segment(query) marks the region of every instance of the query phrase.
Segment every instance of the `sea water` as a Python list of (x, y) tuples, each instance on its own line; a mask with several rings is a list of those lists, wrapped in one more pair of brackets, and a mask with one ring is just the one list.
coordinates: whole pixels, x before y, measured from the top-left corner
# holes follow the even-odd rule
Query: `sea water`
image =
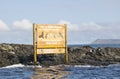
[(115, 65), (103, 66), (78, 66), (80, 65), (76, 66), (72, 66), (67, 69), (70, 73), (67, 77), (66, 75), (66, 79), (120, 79), (120, 64), (113, 64)]
[(94, 48), (103, 47), (111, 47), (116, 48), (120, 48), (120, 44), (74, 44), (76, 45), (72, 44), (74, 45), (68, 45), (68, 47), (79, 47), (86, 46), (90, 46)]
[(15, 64), (17, 65), (13, 65), (0, 68), (0, 79), (31, 79), (31, 76), (34, 72), (32, 67), (28, 67), (21, 64)]
[[(82, 65), (68, 66), (65, 70), (69, 72), (69, 74), (67, 76), (66, 75), (64, 79), (120, 79), (120, 64), (112, 64), (114, 65), (104, 66), (94, 66), (86, 65)], [(14, 65), (1, 68), (0, 69), (0, 79), (31, 79), (31, 77), (34, 73), (35, 72), (34, 69), (34, 65), (33, 67), (29, 66), (26, 66), (18, 64), (19, 65)]]

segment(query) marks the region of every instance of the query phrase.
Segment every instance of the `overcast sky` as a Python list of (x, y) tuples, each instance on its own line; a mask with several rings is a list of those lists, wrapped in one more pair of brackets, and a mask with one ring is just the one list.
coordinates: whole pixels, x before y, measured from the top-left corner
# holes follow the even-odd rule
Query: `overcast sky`
[(120, 0), (0, 0), (0, 43), (16, 43), (27, 44), (31, 44), (33, 43), (32, 32), (32, 25), (33, 23), (42, 24), (61, 24), (65, 23), (67, 24), (68, 32), (68, 44), (88, 44), (97, 39), (120, 39)]

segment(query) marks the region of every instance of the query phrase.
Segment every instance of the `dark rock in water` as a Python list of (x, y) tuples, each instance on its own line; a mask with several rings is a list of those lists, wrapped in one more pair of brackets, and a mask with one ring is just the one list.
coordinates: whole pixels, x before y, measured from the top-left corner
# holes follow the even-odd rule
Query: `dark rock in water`
[(9, 53), (5, 51), (3, 51), (1, 52), (0, 50), (0, 67), (10, 65), (19, 63), (19, 61), (18, 57), (14, 54)]
[(56, 65), (61, 64), (65, 64), (65, 55), (63, 53), (62, 55), (58, 54), (59, 55), (56, 54), (52, 55), (54, 54), (50, 55), (40, 55), (42, 56), (38, 57), (38, 61), (42, 64), (41, 65), (45, 66)]
[(21, 63), (26, 64), (28, 62), (33, 61), (33, 46), (32, 45), (28, 45), (16, 44), (0, 44), (0, 67), (14, 64)]
[[(68, 64), (73, 65), (82, 64), (99, 65), (106, 65), (114, 63), (120, 63), (120, 48), (112, 48), (108, 47), (104, 48), (98, 48), (96, 49), (89, 46), (85, 46), (81, 47), (70, 47), (68, 48), (69, 62)], [(26, 64), (33, 64), (33, 58), (34, 60), (33, 51), (33, 46), (31, 45), (15, 44), (0, 44), (0, 67), (10, 65), (19, 63)], [(46, 66), (62, 64), (65, 64), (65, 55), (63, 54), (54, 54), (50, 55), (37, 55), (38, 64), (40, 63), (41, 65)]]

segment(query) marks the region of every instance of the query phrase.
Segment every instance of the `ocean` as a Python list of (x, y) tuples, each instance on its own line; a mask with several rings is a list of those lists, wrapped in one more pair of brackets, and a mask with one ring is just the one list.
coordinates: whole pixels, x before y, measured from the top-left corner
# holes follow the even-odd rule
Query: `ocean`
[[(67, 71), (70, 73), (64, 77), (64, 79), (120, 79), (120, 64), (110, 64), (112, 65), (104, 66), (99, 66), (83, 65), (76, 65), (72, 66), (72, 65), (67, 67), (65, 70), (66, 71)], [(3, 67), (0, 68), (0, 79), (32, 79), (32, 75), (35, 73), (35, 66), (26, 66), (21, 64), (17, 64), (15, 65), (14, 65)], [(102, 47), (116, 47), (120, 48), (120, 45), (89, 45), (92, 46), (93, 48)], [(82, 45), (72, 45), (73, 47), (76, 46), (74, 47), (78, 46), (76, 47), (84, 46)], [(41, 66), (37, 66), (40, 68), (41, 68)], [(63, 79), (63, 78), (59, 78), (62, 79)]]
[(72, 72), (67, 76), (66, 75), (66, 79), (120, 79), (120, 64), (113, 64), (115, 65), (103, 66), (81, 66), (77, 65), (72, 67), (70, 67), (69, 66), (68, 71)]
[[(104, 66), (94, 66), (86, 65), (82, 65), (68, 66), (65, 71), (68, 71), (69, 73), (68, 75), (63, 78), (59, 78), (62, 79), (120, 79), (120, 64), (112, 64), (114, 65)], [(34, 69), (36, 67), (32, 66), (25, 66), (21, 64), (17, 64), (19, 65), (14, 65), (6, 67), (0, 68), (0, 79), (32, 79), (31, 77), (34, 73), (35, 72)]]
[(35, 72), (34, 71), (33, 69), (35, 68), (31, 67), (25, 66), (21, 64), (16, 64), (14, 65), (8, 66), (0, 68), (0, 79), (31, 79), (31, 75)]
[(68, 47), (79, 47), (86, 46), (90, 46), (94, 48), (103, 47), (109, 47), (120, 48), (120, 44), (77, 44), (79, 45), (74, 44), (76, 45), (68, 45)]

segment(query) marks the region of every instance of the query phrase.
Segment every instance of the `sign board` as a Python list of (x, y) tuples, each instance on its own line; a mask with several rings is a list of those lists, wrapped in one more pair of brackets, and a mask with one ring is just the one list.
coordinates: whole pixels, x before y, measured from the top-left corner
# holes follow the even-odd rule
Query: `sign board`
[(55, 24), (34, 24), (33, 27), (33, 36), (34, 40), (33, 38), (34, 48), (34, 60), (36, 63), (37, 59), (36, 56), (38, 54), (66, 54), (66, 58), (68, 62), (67, 46), (66, 31), (66, 26), (65, 24), (61, 25), (57, 24), (59, 25)]
[(65, 33), (66, 29), (64, 25), (38, 25), (37, 28), (37, 48), (53, 48), (56, 47), (54, 48), (58, 47), (56, 48), (61, 47), (65, 47)]

